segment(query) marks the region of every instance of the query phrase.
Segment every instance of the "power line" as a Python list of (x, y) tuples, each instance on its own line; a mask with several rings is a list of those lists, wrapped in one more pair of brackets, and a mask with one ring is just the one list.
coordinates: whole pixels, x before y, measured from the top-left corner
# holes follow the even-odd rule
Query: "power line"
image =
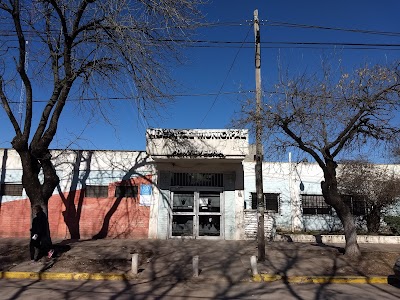
[[(260, 20), (260, 26), (283, 27), (295, 28), (308, 29), (316, 29), (334, 31), (342, 31), (347, 32), (368, 34), (390, 36), (400, 36), (400, 32), (384, 31), (365, 29), (355, 28), (337, 27), (317, 25), (310, 24), (294, 23), (287, 22), (274, 20)], [(226, 21), (206, 22), (201, 24), (197, 24), (195, 28), (225, 27), (236, 26), (247, 26), (253, 24), (253, 20), (242, 20), (240, 21)], [(13, 30), (4, 30), (2, 35), (7, 36), (13, 36), (16, 32)], [(4, 21), (0, 23), (3, 25), (13, 26), (15, 24), (2, 20)], [(161, 28), (152, 28), (158, 30), (174, 28), (180, 28), (178, 27), (165, 27)]]
[[(171, 94), (163, 96), (159, 96), (158, 98), (166, 97), (202, 97), (207, 96), (226, 95), (241, 94), (254, 93), (254, 91), (250, 90), (246, 91), (226, 92), (219, 92), (204, 93), (190, 94)], [(91, 98), (72, 98), (67, 100), (67, 102), (91, 101), (122, 101), (140, 99), (142, 98), (137, 96), (138, 97), (119, 97), (99, 98), (95, 97)], [(46, 103), (50, 100), (38, 99), (36, 100), (32, 100), (32, 102), (37, 103)], [(19, 103), (19, 101), (10, 101), (7, 103), (14, 104)]]
[[(353, 28), (337, 27), (316, 25), (308, 24), (294, 23), (278, 21), (268, 20), (260, 20), (260, 25), (263, 25), (277, 27), (285, 27), (307, 29), (317, 29), (335, 31), (342, 31), (347, 32), (368, 34), (400, 37), (400, 32), (387, 31), (371, 30), (367, 29)], [(247, 20), (244, 22), (236, 22), (230, 21), (232, 22), (217, 23), (219, 22), (205, 24), (204, 28), (205, 27), (230, 26), (239, 26), (250, 25), (254, 22), (251, 20)]]
[[(261, 45), (315, 45), (338, 46), (357, 46), (380, 47), (400, 47), (400, 44), (384, 43), (360, 43), (338, 42), (309, 42), (295, 41), (291, 42), (285, 41), (270, 41), (266, 42), (261, 42)], [(165, 42), (171, 42), (193, 44), (231, 44), (238, 45), (239, 48), (242, 48), (241, 44), (253, 45), (253, 42), (233, 41), (207, 40), (194, 40), (190, 41), (182, 40), (161, 39), (158, 41)]]
[[(214, 106), (216, 102), (219, 97), (227, 79), (234, 65), (242, 47), (240, 47), (237, 52), (233, 60), (227, 73), (223, 82), (222, 83), (218, 93), (215, 97), (210, 107), (200, 123), (200, 127)], [(251, 28), (250, 26), (249, 29), (245, 37), (241, 46), (243, 46), (247, 39)]]
[[(310, 41), (312, 42), (298, 41), (269, 41), (267, 42), (261, 42), (262, 48), (280, 48), (282, 44), (282, 46), (344, 46), (356, 49), (360, 49), (360, 47), (371, 47), (376, 49), (383, 48), (400, 48), (400, 43), (361, 43), (339, 42), (318, 42)], [(230, 48), (253, 48), (253, 42), (234, 41), (212, 40), (194, 40), (172, 39), (155, 39), (142, 42), (146, 43), (153, 45), (158, 42), (162, 43), (166, 42), (186, 44), (187, 47), (204, 48), (224, 48), (220, 45), (226, 45)]]
[(274, 21), (266, 21), (265, 25), (274, 26), (278, 26), (295, 28), (312, 29), (319, 29), (326, 30), (341, 31), (357, 33), (372, 34), (376, 35), (395, 36), (400, 36), (400, 32), (379, 31), (375, 30), (356, 29), (350, 28), (333, 27), (314, 25), (300, 24), (284, 22)]

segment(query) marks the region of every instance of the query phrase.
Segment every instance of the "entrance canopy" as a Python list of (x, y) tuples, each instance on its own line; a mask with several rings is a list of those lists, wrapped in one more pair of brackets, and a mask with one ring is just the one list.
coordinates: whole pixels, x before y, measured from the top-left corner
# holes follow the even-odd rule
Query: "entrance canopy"
[(146, 143), (147, 141), (146, 151), (153, 159), (158, 160), (197, 159), (243, 160), (248, 153), (248, 130), (244, 129), (148, 129), (146, 133)]

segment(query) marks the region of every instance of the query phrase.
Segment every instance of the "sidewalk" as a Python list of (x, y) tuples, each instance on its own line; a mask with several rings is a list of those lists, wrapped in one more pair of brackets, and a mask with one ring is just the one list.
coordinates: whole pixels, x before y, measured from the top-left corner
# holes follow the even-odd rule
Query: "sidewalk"
[[(360, 244), (363, 255), (360, 260), (352, 261), (344, 257), (341, 252), (344, 245), (280, 242), (270, 242), (266, 244), (266, 261), (257, 263), (258, 272), (263, 276), (252, 276), (250, 261), (250, 257), (257, 254), (256, 241), (248, 241), (194, 240), (190, 239), (177, 240), (123, 240), (115, 239), (76, 241), (55, 241), (56, 256), (49, 260), (44, 258), (38, 263), (30, 263), (27, 239), (0, 239), (0, 277), (5, 278), (104, 279), (125, 279), (143, 281), (163, 280), (176, 282), (180, 281), (193, 280), (193, 257), (198, 255), (200, 272), (196, 280), (226, 280), (232, 283), (254, 280), (263, 280), (267, 281), (280, 280), (304, 282), (312, 282), (342, 280), (349, 282), (353, 279), (362, 279), (366, 282), (387, 283), (393, 274), (393, 266), (400, 253), (399, 245)], [(139, 272), (137, 276), (132, 275), (131, 257), (134, 252), (139, 254)]]

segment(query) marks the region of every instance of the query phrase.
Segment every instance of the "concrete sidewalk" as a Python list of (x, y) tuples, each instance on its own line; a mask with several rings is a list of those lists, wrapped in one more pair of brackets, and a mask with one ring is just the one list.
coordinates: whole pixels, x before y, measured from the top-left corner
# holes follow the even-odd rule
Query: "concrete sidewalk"
[[(258, 276), (253, 276), (249, 258), (257, 254), (256, 241), (233, 241), (178, 239), (170, 240), (131, 240), (113, 239), (78, 241), (55, 241), (56, 257), (50, 260), (44, 259), (39, 263), (31, 263), (28, 256), (28, 239), (0, 239), (0, 278), (64, 279), (97, 279), (151, 281), (158, 280), (176, 282), (190, 280), (223, 280), (233, 283), (248, 281), (269, 281), (282, 280), (294, 282), (326, 282), (387, 283), (394, 280), (392, 268), (400, 252), (399, 245), (360, 244), (363, 255), (359, 261), (350, 261), (341, 254), (344, 244), (324, 244), (277, 242), (266, 243), (266, 261), (257, 263)], [(24, 253), (12, 266), (8, 260), (8, 267), (4, 267), (7, 254), (18, 249)], [(134, 252), (139, 254), (138, 275), (132, 275), (131, 257)], [(199, 277), (193, 278), (193, 256), (199, 257)]]

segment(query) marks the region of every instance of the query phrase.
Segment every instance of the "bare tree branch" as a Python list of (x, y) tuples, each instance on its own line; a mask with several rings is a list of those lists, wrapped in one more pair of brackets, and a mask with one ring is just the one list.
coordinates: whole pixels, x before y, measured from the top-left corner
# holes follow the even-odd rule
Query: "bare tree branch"
[(3, 87), (3, 79), (1, 75), (0, 77), (0, 96), (2, 103), (2, 105), (5, 111), (13, 126), (16, 133), (16, 135), (21, 136), (22, 134), (18, 122), (15, 117), (10, 107), (9, 102), (4, 92)]
[[(335, 209), (341, 221), (345, 232), (346, 242), (346, 254), (357, 256), (361, 254), (357, 243), (355, 226), (353, 218), (349, 209), (341, 198), (337, 183), (336, 169), (338, 165), (336, 159), (341, 154), (350, 153), (354, 150), (366, 149), (371, 146), (373, 142), (393, 140), (399, 132), (400, 94), (399, 62), (386, 66), (379, 65), (371, 66), (366, 65), (355, 70), (350, 74), (341, 70), (339, 74), (334, 74), (328, 63), (323, 63), (323, 68), (320, 73), (309, 75), (303, 74), (292, 79), (288, 78), (280, 81), (268, 102), (264, 111), (265, 115), (263, 119), (266, 131), (265, 135), (269, 138), (265, 143), (270, 151), (283, 148), (296, 148), (312, 156), (324, 172), (324, 179), (321, 183), (321, 188), (326, 202)], [(244, 106), (244, 120), (248, 122), (255, 122), (254, 114), (251, 107)]]
[[(39, 204), (46, 209), (49, 198), (58, 182), (58, 177), (52, 165), (49, 149), (58, 129), (60, 119), (67, 104), (77, 104), (68, 101), (71, 93), (82, 96), (87, 95), (105, 98), (126, 93), (135, 100), (134, 104), (141, 109), (145, 106), (156, 111), (166, 98), (166, 91), (171, 92), (174, 82), (167, 69), (170, 62), (180, 63), (180, 45), (170, 41), (186, 39), (202, 20), (202, 15), (199, 9), (204, 0), (142, 0), (138, 1), (128, 0), (52, 0), (34, 1), (0, 0), (0, 24), (16, 36), (5, 43), (0, 43), (0, 63), (4, 72), (0, 77), (0, 101), (16, 133), (12, 144), (21, 157), (23, 171), (22, 182), (32, 205)], [(24, 127), (22, 132), (15, 115), (13, 103), (25, 104)], [(90, 104), (90, 115), (102, 115), (109, 121), (106, 109), (99, 101)], [(25, 99), (15, 100), (17, 81), (22, 81), (26, 90)], [(32, 71), (28, 74), (25, 66), (27, 47), (26, 40), (33, 41), (29, 50), (30, 64)], [(34, 107), (33, 95), (39, 95), (48, 99), (44, 108), (38, 105)], [(33, 111), (41, 117), (38, 121), (33, 118)], [(44, 178), (42, 183), (38, 176), (42, 170)], [(131, 85), (135, 87), (134, 91), (125, 87)], [(83, 101), (76, 106), (82, 105)]]

